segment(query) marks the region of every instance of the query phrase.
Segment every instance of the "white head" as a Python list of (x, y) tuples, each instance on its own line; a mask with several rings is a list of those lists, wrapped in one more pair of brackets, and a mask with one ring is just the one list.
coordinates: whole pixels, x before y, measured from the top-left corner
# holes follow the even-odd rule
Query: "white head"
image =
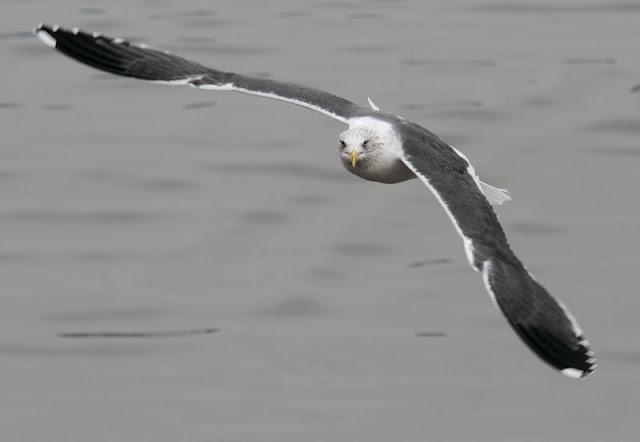
[(341, 158), (345, 161), (351, 162), (352, 167), (356, 167), (357, 162), (366, 160), (374, 151), (383, 147), (383, 141), (374, 128), (367, 126), (353, 126), (341, 133), (339, 137), (339, 151)]
[(351, 163), (353, 169), (361, 162), (363, 166), (368, 162), (382, 155), (385, 149), (388, 150), (393, 147), (398, 142), (395, 130), (392, 125), (386, 122), (375, 118), (367, 117), (361, 117), (352, 121), (348, 129), (341, 133), (339, 137), (339, 153), (343, 162)]
[(346, 169), (352, 173), (368, 180), (389, 183), (399, 182), (415, 178), (415, 174), (408, 169), (401, 160), (402, 152), (402, 142), (401, 137), (392, 123), (373, 117), (364, 117), (352, 118), (349, 122), (349, 128), (340, 134), (338, 139), (339, 143), (338, 149), (341, 161)]

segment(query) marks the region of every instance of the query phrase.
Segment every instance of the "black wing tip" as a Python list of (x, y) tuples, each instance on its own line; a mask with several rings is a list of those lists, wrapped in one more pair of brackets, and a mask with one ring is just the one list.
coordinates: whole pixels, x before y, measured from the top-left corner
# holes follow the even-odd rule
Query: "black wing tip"
[(76, 36), (80, 35), (86, 37), (94, 39), (100, 39), (112, 43), (116, 43), (124, 45), (131, 45), (131, 43), (122, 39), (109, 37), (97, 32), (90, 32), (84, 31), (76, 27), (69, 28), (58, 25), (51, 25), (44, 23), (40, 23), (33, 29), (33, 33), (48, 46), (55, 48), (59, 38), (65, 36)]
[(40, 23), (33, 29), (33, 33), (46, 45), (53, 48), (57, 47), (60, 35), (77, 35), (79, 34), (95, 38), (102, 36), (98, 33), (89, 34), (76, 27), (68, 28), (58, 25), (49, 25), (45, 23)]
[(514, 329), (524, 342), (531, 350), (543, 360), (566, 376), (573, 379), (583, 379), (595, 371), (597, 365), (594, 353), (589, 346), (589, 342), (581, 335), (577, 335), (561, 338), (553, 334), (546, 331), (544, 327), (535, 327), (518, 325), (514, 325)]
[(540, 284), (536, 282), (521, 264), (517, 265), (501, 259), (491, 259), (483, 264), (483, 275), (488, 290), (494, 297), (497, 304), (516, 333), (527, 346), (541, 359), (568, 377), (576, 379), (583, 379), (596, 369), (596, 361), (589, 343), (584, 337), (582, 330), (573, 316), (563, 303), (551, 296)]
[(573, 379), (583, 379), (595, 371), (597, 367), (597, 362), (594, 355), (594, 351), (590, 349), (590, 342), (584, 338), (585, 337), (581, 335), (577, 337), (578, 341), (578, 348), (574, 352), (582, 361), (578, 364), (573, 364), (577, 366), (569, 366), (561, 369), (562, 374)]

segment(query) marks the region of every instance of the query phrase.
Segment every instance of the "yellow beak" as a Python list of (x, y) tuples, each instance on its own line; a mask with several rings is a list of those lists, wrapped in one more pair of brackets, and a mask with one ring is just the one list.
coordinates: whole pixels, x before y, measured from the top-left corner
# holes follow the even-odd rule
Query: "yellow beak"
[(357, 163), (359, 159), (359, 155), (357, 151), (356, 150), (352, 150), (349, 157), (353, 168), (355, 168), (356, 164)]

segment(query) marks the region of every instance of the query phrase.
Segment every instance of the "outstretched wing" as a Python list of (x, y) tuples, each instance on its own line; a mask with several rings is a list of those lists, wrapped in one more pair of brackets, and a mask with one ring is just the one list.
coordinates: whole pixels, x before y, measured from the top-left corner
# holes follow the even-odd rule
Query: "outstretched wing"
[(349, 118), (362, 111), (361, 107), (343, 98), (316, 89), (289, 83), (251, 77), (229, 72), (220, 71), (143, 44), (132, 43), (119, 38), (112, 38), (96, 33), (88, 33), (75, 28), (69, 29), (41, 24), (34, 31), (41, 41), (76, 60), (101, 70), (118, 75), (171, 84), (188, 85), (202, 89), (238, 92), (281, 100), (314, 110), (346, 124)]
[(566, 375), (575, 378), (584, 377), (595, 369), (595, 360), (581, 329), (571, 314), (562, 303), (551, 296), (529, 273), (511, 250), (493, 208), (483, 193), (477, 179), (473, 175), (473, 169), (467, 160), (433, 134), (425, 133), (418, 137), (403, 141), (401, 159), (435, 195), (447, 213), (463, 240), (467, 257), (472, 267), (482, 274), (486, 289), (520, 338), (540, 357)]

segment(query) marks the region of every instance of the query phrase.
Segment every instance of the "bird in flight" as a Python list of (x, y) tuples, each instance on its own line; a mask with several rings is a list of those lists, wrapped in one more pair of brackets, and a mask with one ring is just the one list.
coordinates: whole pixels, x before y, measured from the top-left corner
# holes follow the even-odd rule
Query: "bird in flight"
[(501, 204), (510, 199), (506, 191), (483, 183), (464, 154), (421, 126), (390, 113), (382, 111), (369, 99), (369, 109), (341, 97), (319, 90), (296, 84), (252, 77), (211, 68), (150, 46), (77, 29), (41, 24), (33, 31), (43, 43), (82, 63), (113, 74), (173, 85), (186, 85), (205, 90), (218, 91), (234, 91), (283, 101), (314, 110), (348, 126), (338, 137), (338, 152), (341, 162), (348, 171), (367, 180), (385, 183), (396, 183), (417, 178), (430, 190), (442, 206), (462, 239), (467, 258), (472, 268), (481, 274), (486, 289), (515, 332), (530, 349), (546, 362), (571, 378), (583, 378), (596, 368), (594, 355), (576, 320), (562, 302), (554, 298), (535, 280), (511, 249), (492, 205)]

